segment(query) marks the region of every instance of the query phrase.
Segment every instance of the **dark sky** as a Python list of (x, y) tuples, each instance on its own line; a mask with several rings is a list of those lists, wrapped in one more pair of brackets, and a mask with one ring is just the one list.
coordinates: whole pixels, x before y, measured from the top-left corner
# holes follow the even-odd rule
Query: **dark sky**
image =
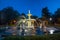
[(19, 12), (21, 13), (25, 12), (23, 13), (28, 14), (28, 10), (31, 10), (31, 14), (34, 15), (41, 17), (41, 12), (42, 8), (46, 7), (47, 6), (50, 11), (50, 12), (55, 13), (53, 12), (57, 10), (57, 8), (60, 8), (60, 0), (0, 0), (0, 10), (1, 10), (6, 7), (11, 6), (12, 7)]

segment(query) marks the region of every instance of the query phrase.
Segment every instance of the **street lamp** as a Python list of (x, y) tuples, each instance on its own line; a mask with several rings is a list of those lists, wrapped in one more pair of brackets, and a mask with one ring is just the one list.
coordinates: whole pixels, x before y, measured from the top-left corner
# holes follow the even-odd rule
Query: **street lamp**
[(53, 18), (50, 18), (50, 22), (52, 19)]
[(48, 19), (50, 20), (50, 24), (51, 26), (52, 19), (53, 18)]

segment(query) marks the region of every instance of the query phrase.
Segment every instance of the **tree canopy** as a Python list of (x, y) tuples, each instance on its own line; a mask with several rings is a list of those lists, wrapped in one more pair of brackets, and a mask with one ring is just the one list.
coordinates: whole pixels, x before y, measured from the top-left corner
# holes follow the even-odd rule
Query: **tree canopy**
[(48, 7), (46, 7), (42, 9), (42, 17), (46, 17), (47, 18), (51, 17), (51, 15), (49, 11)]
[(54, 15), (56, 18), (60, 18), (60, 8), (58, 8)]
[(0, 17), (0, 21), (1, 23), (0, 24), (5, 24), (11, 21), (12, 20), (17, 20), (20, 15), (20, 13), (12, 8), (13, 7), (6, 7), (8, 8), (3, 8), (5, 9), (1, 10), (0, 14), (1, 16)]

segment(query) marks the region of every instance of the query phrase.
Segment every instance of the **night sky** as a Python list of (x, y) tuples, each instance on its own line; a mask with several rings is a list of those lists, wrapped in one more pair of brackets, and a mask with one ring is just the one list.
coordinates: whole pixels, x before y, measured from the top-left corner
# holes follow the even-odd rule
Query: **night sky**
[(23, 13), (28, 14), (28, 10), (31, 10), (31, 14), (34, 15), (41, 17), (41, 12), (42, 8), (46, 7), (47, 6), (51, 13), (55, 13), (53, 12), (57, 10), (57, 8), (60, 8), (60, 0), (0, 0), (0, 9), (1, 11), (4, 7), (5, 8), (9, 6), (12, 7), (20, 13), (21, 13), (25, 12)]

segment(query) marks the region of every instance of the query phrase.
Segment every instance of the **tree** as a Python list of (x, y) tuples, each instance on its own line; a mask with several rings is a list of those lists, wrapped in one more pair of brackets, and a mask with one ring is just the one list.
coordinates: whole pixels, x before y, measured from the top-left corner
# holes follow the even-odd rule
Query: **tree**
[(1, 10), (1, 20), (3, 23), (1, 24), (5, 23), (4, 24), (8, 23), (12, 20), (18, 20), (18, 19), (20, 15), (20, 13), (12, 8), (13, 7), (6, 7), (8, 8), (3, 8), (5, 9)]
[(51, 15), (47, 7), (46, 7), (42, 9), (42, 17), (50, 18), (51, 16)]
[(56, 11), (54, 16), (56, 17), (54, 18), (60, 18), (60, 8), (58, 8), (57, 11)]
[(25, 19), (26, 18), (26, 14), (24, 13), (22, 13), (20, 17), (21, 19)]
[(26, 17), (25, 13), (22, 13), (21, 16), (25, 16)]
[(4, 13), (1, 11), (0, 12), (0, 25), (5, 24), (6, 20), (5, 18), (6, 18)]
[(54, 19), (55, 23), (60, 23), (60, 8), (58, 8), (56, 12), (55, 10)]

